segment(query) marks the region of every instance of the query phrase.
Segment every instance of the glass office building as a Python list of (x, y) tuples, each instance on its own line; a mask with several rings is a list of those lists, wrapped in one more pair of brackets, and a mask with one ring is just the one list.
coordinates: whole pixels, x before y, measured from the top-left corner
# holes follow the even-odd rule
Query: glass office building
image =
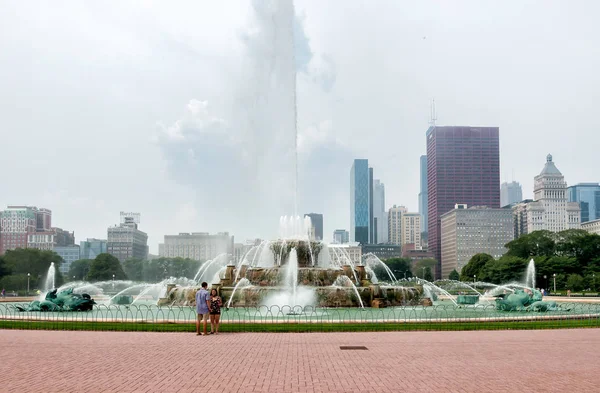
[(580, 221), (581, 223), (600, 219), (600, 183), (581, 183), (576, 185), (568, 187), (568, 197), (569, 202), (579, 202), (581, 210), (581, 214)]
[(350, 205), (351, 209), (350, 214), (351, 218), (350, 233), (350, 241), (365, 244), (369, 244), (370, 234), (370, 217), (372, 217), (372, 208), (370, 185), (372, 185), (371, 173), (367, 159), (355, 159), (352, 166), (350, 176)]

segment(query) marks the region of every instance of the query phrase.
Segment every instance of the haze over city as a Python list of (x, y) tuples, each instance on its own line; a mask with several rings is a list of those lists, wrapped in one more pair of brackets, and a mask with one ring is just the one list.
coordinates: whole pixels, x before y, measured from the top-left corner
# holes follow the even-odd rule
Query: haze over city
[[(282, 77), (289, 65), (277, 61), (285, 49), (272, 41), (280, 27), (269, 23), (269, 2), (234, 1), (167, 4), (158, 2), (132, 3), (125, 2), (52, 4), (8, 3), (0, 15), (0, 96), (3, 178), (0, 205), (25, 204), (51, 208), (56, 225), (75, 231), (77, 239), (106, 237), (107, 227), (118, 223), (120, 210), (142, 212), (140, 228), (149, 234), (150, 253), (156, 253), (164, 234), (229, 231), (239, 239), (276, 236), (279, 215), (293, 213), (293, 167), (289, 148), (292, 130), (270, 129), (287, 106), (276, 92), (264, 95), (270, 77)], [(594, 114), (600, 55), (595, 39), (600, 33), (595, 17), (600, 8), (596, 2), (535, 1), (491, 3), (378, 2), (347, 7), (345, 1), (295, 1), (297, 18), (294, 33), (298, 99), (299, 213), (323, 212), (326, 239), (337, 228), (349, 228), (349, 172), (354, 158), (367, 158), (386, 188), (386, 208), (396, 203), (417, 212), (419, 185), (419, 156), (424, 154), (430, 101), (436, 99), (438, 124), (499, 126), (501, 181), (520, 181), (524, 198), (532, 197), (533, 177), (541, 171), (549, 152), (570, 184), (598, 180), (595, 159), (600, 121)]]

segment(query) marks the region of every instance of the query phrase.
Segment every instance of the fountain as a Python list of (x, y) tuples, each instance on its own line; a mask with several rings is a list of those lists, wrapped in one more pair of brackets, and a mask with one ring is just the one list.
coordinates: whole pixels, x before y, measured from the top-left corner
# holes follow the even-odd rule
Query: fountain
[(55, 281), (56, 269), (53, 261), (51, 263), (47, 273), (45, 283), (44, 289), (44, 293), (47, 293), (54, 289), (55, 289)]
[(43, 300), (36, 300), (25, 306), (16, 305), (15, 308), (20, 311), (88, 311), (92, 310), (94, 304), (96, 304), (89, 294), (83, 294), (73, 293), (73, 289), (70, 288), (59, 292), (55, 289), (47, 292)]

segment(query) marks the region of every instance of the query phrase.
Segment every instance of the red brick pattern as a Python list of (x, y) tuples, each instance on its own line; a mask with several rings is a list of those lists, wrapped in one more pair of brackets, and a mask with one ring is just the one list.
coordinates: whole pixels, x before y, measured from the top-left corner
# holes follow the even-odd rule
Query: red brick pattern
[[(518, 392), (600, 392), (600, 379), (596, 373), (600, 364), (600, 329), (578, 330), (429, 332), (332, 333), (238, 333), (204, 337), (189, 333), (79, 332), (49, 331), (0, 331), (0, 392), (328, 392)], [(339, 350), (344, 345), (365, 345), (369, 350)]]

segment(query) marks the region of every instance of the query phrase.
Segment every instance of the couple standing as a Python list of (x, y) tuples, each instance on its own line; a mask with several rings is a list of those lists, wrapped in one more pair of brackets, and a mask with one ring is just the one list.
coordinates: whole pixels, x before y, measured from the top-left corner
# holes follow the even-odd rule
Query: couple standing
[(196, 334), (200, 336), (200, 322), (203, 322), (203, 331), (202, 335), (207, 335), (207, 322), (210, 315), (211, 329), (210, 334), (218, 334), (220, 319), (220, 309), (222, 305), (222, 301), (216, 289), (212, 289), (210, 293), (207, 290), (208, 283), (202, 282), (200, 291), (199, 289), (195, 295), (196, 301), (197, 313)]

